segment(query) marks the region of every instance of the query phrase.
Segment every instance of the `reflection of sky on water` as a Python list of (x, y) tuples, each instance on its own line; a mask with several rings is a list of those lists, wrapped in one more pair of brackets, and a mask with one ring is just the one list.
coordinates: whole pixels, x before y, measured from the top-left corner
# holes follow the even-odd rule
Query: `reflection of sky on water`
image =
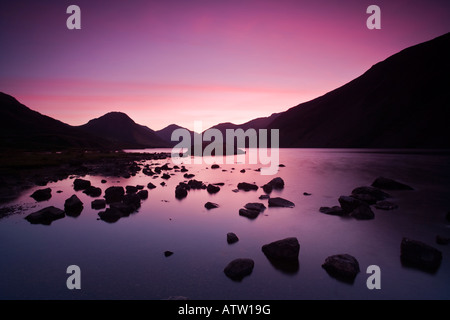
[[(450, 189), (449, 156), (340, 152), (320, 150), (280, 149), (280, 163), (284, 164), (277, 174), (285, 180), (285, 189), (270, 194), (294, 201), (295, 208), (268, 208), (253, 221), (239, 215), (237, 211), (249, 202), (268, 202), (258, 198), (264, 191), (233, 192), (239, 182), (257, 183), (260, 187), (274, 177), (264, 176), (254, 170), (262, 166), (255, 164), (221, 164), (217, 170), (208, 165), (185, 165), (196, 179), (208, 183), (225, 183), (217, 194), (211, 195), (205, 190), (191, 190), (185, 199), (177, 200), (174, 193), (175, 187), (183, 179), (183, 173), (177, 172), (167, 180), (146, 176), (141, 173), (131, 178), (106, 177), (107, 184), (100, 183), (105, 177), (85, 176), (92, 184), (103, 189), (113, 185), (145, 185), (152, 181), (158, 188), (149, 191), (149, 198), (143, 201), (139, 211), (112, 224), (98, 220), (98, 211), (90, 208), (91, 197), (73, 190), (72, 179), (49, 184), (53, 195), (49, 201), (38, 203), (28, 196), (36, 189), (28, 191), (17, 200), (26, 209), (23, 213), (0, 220), (1, 282), (1, 298), (14, 299), (18, 298), (161, 299), (176, 295), (199, 299), (406, 299), (449, 298), (449, 247), (435, 244), (435, 235), (450, 236), (444, 217), (449, 208), (448, 195)], [(399, 209), (388, 211), (374, 209), (375, 220), (359, 221), (321, 214), (318, 207), (338, 205), (338, 196), (350, 194), (353, 188), (370, 184), (379, 175), (395, 178), (413, 186), (416, 191), (391, 191), (393, 201), (399, 204)], [(400, 261), (400, 241), (405, 236), (425, 242), (443, 251), (444, 260), (436, 275), (402, 267)], [(261, 251), (261, 245), (290, 236), (296, 236), (300, 243), (299, 268), (296, 273), (287, 273), (274, 268)], [(27, 214), (49, 205), (63, 208), (65, 200), (75, 193), (85, 205), (80, 217), (67, 217), (53, 222), (51, 226), (32, 225), (22, 218)], [(353, 285), (337, 282), (320, 267), (326, 256), (347, 252), (359, 260), (361, 271)], [(223, 268), (234, 258), (251, 258), (256, 262), (252, 274), (239, 283), (233, 282), (223, 274)], [(72, 264), (80, 265), (82, 276), (82, 290), (72, 292), (66, 288), (66, 267)], [(366, 289), (366, 268), (373, 264), (379, 265), (382, 272), (382, 289), (377, 291)], [(235, 232), (241, 240), (231, 246), (226, 243), (227, 232)], [(208, 210), (203, 207), (207, 200), (219, 204), (219, 208)], [(171, 257), (163, 257), (166, 249), (175, 252)], [(304, 191), (312, 194), (304, 197)]]

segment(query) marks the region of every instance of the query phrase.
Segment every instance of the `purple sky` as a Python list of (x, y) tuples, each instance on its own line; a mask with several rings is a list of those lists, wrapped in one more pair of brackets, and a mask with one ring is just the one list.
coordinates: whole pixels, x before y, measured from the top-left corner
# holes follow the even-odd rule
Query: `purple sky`
[[(137, 122), (156, 130), (175, 123), (192, 129), (195, 120), (202, 120), (204, 129), (220, 122), (242, 123), (255, 118), (282, 111), (326, 93), (361, 75), (374, 64), (407, 47), (433, 38), (450, 31), (450, 1), (366, 1), (360, 0), (342, 1), (330, 0), (300, 1), (193, 0), (123, 1), (55, 1), (42, 0), (38, 1), (3, 1), (0, 5), (0, 91), (13, 95), (21, 102), (33, 109), (72, 125), (79, 125), (110, 111), (123, 111)], [(371, 3), (381, 7), (381, 30), (370, 30), (366, 28), (367, 8)], [(68, 30), (66, 8), (74, 3), (81, 8), (81, 30)]]

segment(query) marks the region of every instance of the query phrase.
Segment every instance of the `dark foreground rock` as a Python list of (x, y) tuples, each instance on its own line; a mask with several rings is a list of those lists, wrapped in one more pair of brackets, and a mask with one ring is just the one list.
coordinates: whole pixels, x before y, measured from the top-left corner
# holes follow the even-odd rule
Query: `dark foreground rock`
[(354, 218), (358, 220), (370, 220), (375, 218), (374, 212), (373, 212), (368, 204), (363, 204), (351, 211), (349, 215), (349, 216)]
[(329, 275), (339, 280), (346, 282), (353, 283), (357, 275), (360, 271), (359, 264), (356, 258), (348, 254), (340, 254), (327, 257), (325, 261), (321, 266), (326, 270)]
[(250, 219), (256, 219), (258, 216), (260, 212), (259, 210), (255, 210), (242, 208), (239, 211), (239, 215), (242, 216), (246, 217)]
[(180, 182), (179, 185), (176, 186), (175, 191), (175, 197), (180, 200), (186, 197), (187, 197), (188, 191), (189, 189), (190, 191), (190, 186), (187, 184), (183, 182)]
[(96, 199), (91, 202), (91, 208), (97, 210), (104, 209), (106, 206), (106, 200), (102, 199)]
[(35, 191), (31, 196), (34, 200), (39, 202), (48, 200), (52, 197), (50, 188), (46, 188), (44, 189), (40, 189)]
[(205, 203), (204, 207), (208, 210), (215, 208), (218, 208), (219, 206), (218, 204), (210, 202), (206, 202), (208, 203)]
[(345, 213), (341, 207), (337, 206), (332, 206), (334, 207), (320, 207), (319, 211), (322, 213), (330, 215), (342, 216), (346, 214)]
[(295, 207), (295, 204), (292, 202), (283, 198), (279, 197), (275, 197), (273, 198), (269, 198), (268, 202), (268, 206), (271, 207), (286, 207), (291, 208)]
[(262, 250), (265, 255), (268, 259), (272, 266), (284, 273), (291, 274), (295, 274), (299, 269), (299, 262), (298, 258), (300, 247), (298, 240), (294, 237), (290, 237), (288, 238), (282, 239), (262, 246)]
[(238, 183), (237, 188), (240, 190), (249, 191), (253, 190), (257, 190), (258, 188), (258, 186), (257, 185), (244, 182), (240, 182), (242, 183)]
[(138, 197), (142, 200), (144, 200), (148, 198), (148, 190), (140, 190), (137, 194)]
[(220, 191), (220, 187), (210, 184), (207, 187), (207, 192), (211, 194), (214, 194)]
[(228, 244), (232, 244), (239, 241), (239, 239), (235, 233), (229, 232), (231, 233), (227, 233), (227, 242)]
[(26, 220), (33, 224), (40, 224), (49, 225), (54, 221), (65, 217), (65, 215), (64, 211), (53, 206), (49, 206), (38, 211), (30, 214), (25, 217)]
[(74, 188), (75, 191), (84, 190), (92, 185), (90, 181), (78, 178), (76, 179), (75, 179), (73, 184)]
[(361, 200), (368, 203), (368, 204), (372, 204), (376, 202), (377, 201), (384, 200), (391, 197), (391, 195), (385, 192), (378, 188), (371, 186), (362, 186), (356, 188), (352, 190), (351, 196)]
[(106, 222), (111, 223), (117, 222), (118, 220), (124, 216), (124, 215), (118, 208), (112, 207), (110, 208), (108, 208), (104, 211), (99, 212), (98, 214), (100, 218), (100, 219)]
[(398, 205), (392, 202), (385, 200), (381, 200), (383, 201), (378, 201), (374, 206), (375, 208), (383, 210), (390, 210), (397, 209), (398, 207)]
[(373, 187), (376, 187), (381, 189), (390, 190), (415, 190), (410, 186), (402, 183), (392, 179), (383, 177), (379, 177), (375, 179), (375, 180), (372, 184)]
[(84, 191), (82, 192), (91, 197), (97, 197), (101, 196), (102, 191), (101, 188), (93, 186), (90, 186), (84, 190)]
[(245, 277), (251, 274), (253, 270), (254, 266), (254, 262), (252, 259), (244, 258), (240, 258), (232, 261), (224, 268), (224, 272), (226, 276), (235, 281), (240, 281)]
[(72, 216), (77, 216), (82, 212), (83, 208), (83, 204), (82, 202), (76, 195), (72, 195), (71, 197), (65, 200), (64, 209), (67, 215)]
[(156, 188), (156, 187), (153, 183), (149, 182), (147, 185), (147, 188), (151, 190), (152, 189)]
[(105, 190), (105, 194), (104, 196), (107, 203), (119, 202), (122, 201), (123, 198), (125, 194), (125, 191), (123, 187), (119, 186), (113, 186), (111, 187), (110, 187)]
[(167, 250), (164, 252), (164, 256), (166, 257), (169, 257), (174, 254), (172, 251)]
[(338, 200), (344, 213), (344, 215), (348, 215), (358, 220), (367, 220), (374, 219), (375, 216), (369, 205), (365, 202), (355, 198), (346, 196), (341, 196)]
[(401, 244), (401, 261), (404, 266), (412, 267), (428, 272), (433, 273), (437, 271), (441, 263), (442, 257), (442, 252), (422, 242), (405, 238), (403, 238)]

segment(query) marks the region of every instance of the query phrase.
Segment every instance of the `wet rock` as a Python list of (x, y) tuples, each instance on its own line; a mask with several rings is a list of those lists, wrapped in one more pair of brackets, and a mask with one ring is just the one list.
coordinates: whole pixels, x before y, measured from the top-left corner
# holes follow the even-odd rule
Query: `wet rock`
[(64, 205), (64, 209), (67, 215), (72, 216), (78, 216), (81, 212), (83, 209), (83, 205), (82, 201), (75, 195), (72, 195), (70, 198), (66, 199)]
[(142, 185), (138, 185), (136, 186), (137, 190), (143, 190), (144, 188), (144, 186)]
[(189, 170), (184, 167), (186, 166), (182, 166), (180, 171), (182, 172), (186, 172)]
[(188, 181), (188, 185), (190, 189), (205, 189), (207, 188), (205, 184), (201, 181), (200, 181), (193, 179)]
[(166, 180), (171, 178), (171, 176), (169, 174), (165, 173), (164, 173), (161, 178), (163, 179), (167, 179)]
[(37, 211), (30, 214), (25, 217), (26, 220), (33, 224), (40, 224), (49, 225), (54, 221), (65, 217), (65, 213), (64, 211), (53, 206), (50, 206)]
[(182, 199), (186, 197), (187, 197), (188, 191), (190, 188), (188, 184), (181, 182), (176, 186), (175, 191), (175, 197), (178, 199)]
[(283, 198), (279, 197), (275, 197), (273, 198), (269, 198), (268, 202), (268, 206), (271, 207), (286, 207), (291, 208), (295, 207), (295, 204), (292, 202)]
[(140, 190), (137, 194), (138, 197), (142, 200), (144, 200), (148, 198), (148, 190)]
[(258, 216), (260, 212), (259, 210), (255, 210), (242, 208), (242, 209), (239, 210), (239, 215), (242, 216), (246, 217), (250, 219), (254, 219)]
[(166, 184), (164, 181), (159, 184), (164, 187)]
[(138, 190), (136, 186), (126, 186), (125, 189), (127, 194), (129, 194), (136, 193)]
[(374, 219), (374, 217), (375, 217), (373, 212), (368, 204), (362, 204), (353, 210), (349, 215), (350, 216), (358, 220), (367, 220)]
[(124, 216), (122, 212), (122, 211), (115, 207), (111, 207), (109, 208), (108, 208), (104, 211), (99, 212), (98, 214), (101, 220), (102, 220), (109, 223), (113, 223), (118, 221), (118, 220)]
[(270, 259), (290, 261), (298, 261), (298, 258), (300, 247), (298, 240), (295, 236), (287, 238), (272, 242), (268, 244), (263, 245), (262, 248), (263, 253)]
[(353, 190), (352, 191), (352, 196), (358, 196), (366, 195), (368, 199), (372, 199), (372, 198), (376, 199), (376, 201), (384, 200), (391, 197), (390, 194), (387, 193), (378, 188), (371, 186), (360, 186), (362, 187), (358, 187)]
[(401, 261), (404, 266), (412, 267), (428, 272), (432, 273), (436, 272), (439, 267), (441, 263), (442, 257), (442, 252), (422, 242), (405, 238), (403, 238), (401, 244)]
[(272, 188), (276, 190), (280, 190), (284, 188), (285, 184), (282, 178), (278, 177), (274, 178), (268, 183), (268, 184), (272, 186)]
[(437, 235), (436, 238), (436, 243), (442, 245), (446, 245), (450, 243), (450, 238), (441, 236), (439, 235)]
[(345, 213), (340, 206), (334, 206), (332, 207), (320, 207), (319, 211), (322, 213), (330, 215), (342, 216), (346, 214)]
[(232, 261), (224, 268), (224, 272), (227, 277), (235, 281), (240, 281), (245, 277), (251, 274), (253, 270), (254, 266), (254, 261), (251, 259), (244, 258), (240, 258)]
[(141, 199), (139, 195), (135, 194), (126, 194), (123, 198), (122, 202), (130, 208), (131, 212), (134, 212), (138, 210), (141, 206)]
[(364, 204), (364, 202), (360, 200), (353, 197), (345, 196), (340, 196), (338, 200), (342, 209), (345, 214), (348, 214), (358, 207)]
[(221, 167), (217, 164), (213, 164), (211, 167), (211, 169), (217, 169)]
[(151, 182), (147, 184), (147, 188), (149, 189), (153, 189), (157, 187), (152, 183)]
[(262, 203), (248, 203), (244, 206), (246, 209), (258, 211), (260, 212), (265, 210), (266, 208), (266, 206)]
[(402, 183), (392, 179), (383, 177), (379, 176), (381, 177), (376, 178), (372, 185), (374, 187), (387, 190), (414, 190), (413, 188), (408, 185)]
[(46, 188), (44, 189), (40, 189), (35, 191), (31, 196), (33, 199), (39, 202), (49, 200), (51, 197), (51, 190), (50, 188)]
[(76, 191), (83, 190), (91, 186), (91, 182), (90, 181), (78, 178), (76, 179), (75, 179), (73, 183), (75, 192)]
[(237, 188), (240, 190), (249, 191), (253, 190), (257, 190), (258, 188), (258, 186), (257, 185), (244, 182), (240, 182), (242, 183), (238, 183)]
[(125, 194), (125, 191), (123, 187), (119, 186), (113, 186), (106, 189), (105, 192), (104, 196), (107, 203), (119, 202), (122, 201), (123, 198)]
[(186, 173), (182, 176), (187, 179), (191, 179), (196, 176), (194, 175), (196, 174), (190, 174)]
[(385, 210), (390, 210), (397, 209), (398, 207), (398, 205), (392, 202), (385, 200), (381, 200), (383, 201), (378, 201), (374, 206), (375, 208)]
[(235, 233), (229, 232), (231, 233), (227, 233), (227, 242), (228, 244), (232, 244), (239, 241), (239, 239)]
[(102, 199), (96, 199), (91, 202), (91, 208), (97, 210), (104, 209), (106, 206), (106, 200)]
[(209, 210), (214, 208), (218, 208), (219, 206), (218, 204), (210, 202), (206, 202), (208, 203), (205, 203), (204, 207)]
[(270, 198), (270, 196), (266, 194), (264, 195), (260, 195), (259, 198), (261, 200), (266, 200)]
[(267, 194), (270, 194), (271, 193), (273, 189), (272, 185), (268, 184), (266, 184), (262, 186), (263, 191)]
[(150, 176), (156, 175), (155, 174), (155, 173), (152, 169), (148, 168), (144, 168), (142, 171), (145, 175)]
[(169, 256), (173, 255), (173, 252), (168, 250), (164, 252), (164, 256), (167, 257), (171, 257)]
[(245, 169), (241, 169), (240, 171), (241, 173), (245, 173), (247, 171)]
[(370, 205), (374, 204), (378, 201), (380, 201), (377, 198), (372, 195), (368, 194), (351, 194), (351, 198), (352, 197), (359, 200), (364, 202)]
[(102, 185), (103, 184), (107, 183), (107, 180), (103, 179), (101, 181)]
[(220, 187), (210, 184), (207, 187), (207, 192), (211, 194), (214, 194), (220, 191)]
[(306, 192), (304, 192), (303, 195), (306, 196), (310, 196), (313, 194)]
[(101, 188), (92, 186), (90, 186), (82, 192), (89, 196), (93, 197), (97, 197), (101, 196), (102, 192)]
[(357, 275), (360, 271), (359, 264), (356, 258), (348, 254), (340, 254), (327, 257), (325, 261), (321, 266), (326, 270), (329, 275), (339, 280), (346, 282), (353, 283)]

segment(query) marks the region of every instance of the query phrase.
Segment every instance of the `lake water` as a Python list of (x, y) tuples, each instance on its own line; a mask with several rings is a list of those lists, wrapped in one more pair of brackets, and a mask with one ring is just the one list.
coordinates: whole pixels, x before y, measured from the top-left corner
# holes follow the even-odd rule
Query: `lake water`
[[(219, 193), (212, 195), (205, 190), (191, 190), (186, 198), (177, 201), (174, 191), (179, 182), (184, 181), (183, 173), (177, 172), (167, 180), (146, 176), (141, 172), (129, 179), (113, 177), (85, 176), (95, 186), (105, 189), (110, 186), (145, 185), (152, 181), (158, 188), (149, 191), (149, 198), (143, 201), (139, 211), (114, 223), (98, 220), (98, 210), (90, 209), (93, 198), (73, 189), (73, 178), (47, 184), (52, 190), (52, 199), (38, 203), (29, 196), (39, 187), (28, 190), (16, 200), (3, 206), (21, 205), (22, 211), (0, 220), (0, 299), (165, 299), (171, 296), (184, 296), (190, 299), (273, 299), (277, 300), (316, 299), (450, 299), (450, 246), (435, 244), (436, 235), (450, 237), (450, 226), (445, 217), (450, 208), (450, 158), (448, 154), (315, 149), (280, 149), (280, 163), (284, 164), (275, 176), (266, 176), (255, 170), (262, 165), (241, 163), (221, 164), (219, 169), (211, 169), (209, 164), (185, 164), (195, 179), (208, 183), (224, 183)], [(350, 194), (355, 187), (370, 185), (379, 175), (392, 178), (414, 187), (414, 191), (388, 191), (400, 208), (386, 211), (373, 208), (375, 219), (363, 221), (319, 213), (319, 207), (339, 205), (338, 196)], [(272, 192), (271, 197), (280, 196), (295, 203), (295, 208), (268, 208), (254, 220), (238, 215), (239, 209), (249, 202), (263, 202), (267, 207), (267, 200), (259, 200), (262, 190), (233, 192), (239, 182), (255, 183), (261, 186), (277, 176), (285, 181), (285, 189)], [(402, 266), (400, 259), (400, 244), (403, 237), (422, 241), (442, 251), (443, 261), (435, 274)], [(300, 247), (298, 271), (287, 273), (275, 268), (261, 251), (262, 245), (287, 237), (297, 237)], [(23, 218), (28, 214), (50, 205), (63, 209), (65, 200), (75, 193), (85, 205), (81, 215), (75, 218), (68, 216), (48, 226), (31, 224)], [(358, 261), (361, 270), (352, 285), (332, 278), (321, 266), (327, 256), (342, 253), (352, 254)], [(235, 258), (251, 258), (256, 262), (252, 273), (239, 282), (227, 278), (222, 269)], [(66, 268), (75, 264), (81, 268), (81, 290), (68, 290)], [(366, 268), (377, 264), (381, 270), (381, 289), (368, 290)], [(227, 232), (234, 232), (240, 239), (230, 246), (226, 240)], [(203, 205), (208, 201), (219, 204), (219, 208), (206, 210)], [(164, 257), (165, 250), (173, 251), (173, 255)], [(157, 161), (161, 165), (167, 161)]]

